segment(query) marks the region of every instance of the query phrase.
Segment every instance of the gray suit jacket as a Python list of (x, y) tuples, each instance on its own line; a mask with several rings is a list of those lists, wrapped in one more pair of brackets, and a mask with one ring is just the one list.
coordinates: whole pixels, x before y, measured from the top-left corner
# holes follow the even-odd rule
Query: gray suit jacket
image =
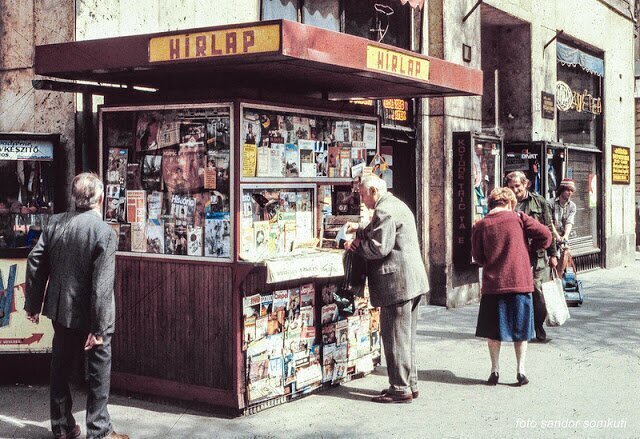
[(359, 229), (356, 236), (362, 240), (355, 252), (367, 260), (367, 272), (371, 303), (374, 307), (387, 306), (412, 299), (429, 291), (429, 284), (425, 268), (420, 251), (418, 238), (414, 216), (406, 204), (390, 194), (386, 194), (378, 200), (372, 220), (364, 229)]
[(84, 329), (96, 335), (112, 333), (115, 328), (114, 276), (115, 270), (115, 252), (117, 248), (115, 231), (103, 221), (97, 212), (90, 210), (64, 213), (53, 215), (35, 247), (30, 252), (27, 265), (25, 310), (30, 314), (40, 313), (44, 301), (43, 314), (66, 328)]

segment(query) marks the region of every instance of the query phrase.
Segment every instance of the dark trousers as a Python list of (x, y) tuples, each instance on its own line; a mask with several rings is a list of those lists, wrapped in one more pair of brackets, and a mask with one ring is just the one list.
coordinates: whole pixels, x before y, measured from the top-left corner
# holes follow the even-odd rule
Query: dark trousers
[(418, 311), (421, 295), (413, 299), (393, 305), (381, 307), (380, 312), (380, 328), (390, 386), (389, 391), (396, 394), (406, 394), (418, 390), (417, 385), (418, 379), (415, 361), (415, 343)]
[[(53, 322), (54, 331), (52, 354), (50, 384), (50, 406), (52, 430), (55, 436), (61, 436), (71, 431), (76, 423), (72, 413), (72, 407), (73, 403), (69, 383), (74, 364), (74, 360), (79, 352), (83, 352), (88, 333), (83, 330), (67, 328)], [(112, 427), (107, 407), (110, 390), (111, 358), (111, 334), (103, 337), (104, 344), (96, 347), (86, 352), (87, 360), (87, 368), (88, 390), (86, 408), (87, 439), (102, 438), (111, 433)]]
[(543, 326), (547, 316), (547, 312), (543, 294), (542, 293), (542, 284), (550, 279), (549, 267), (545, 266), (545, 268), (535, 269), (533, 273), (534, 277), (534, 291), (532, 295), (533, 299), (534, 315), (534, 322), (536, 337), (537, 339), (542, 340), (546, 339), (546, 332)]

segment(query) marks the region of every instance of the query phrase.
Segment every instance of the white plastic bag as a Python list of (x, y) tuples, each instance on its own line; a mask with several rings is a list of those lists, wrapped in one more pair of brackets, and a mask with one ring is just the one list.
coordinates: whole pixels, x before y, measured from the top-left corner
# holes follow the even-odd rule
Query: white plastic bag
[(554, 269), (550, 280), (542, 284), (542, 291), (544, 298), (547, 314), (545, 322), (547, 326), (560, 326), (566, 322), (570, 317), (569, 312), (565, 298), (561, 279), (558, 276)]

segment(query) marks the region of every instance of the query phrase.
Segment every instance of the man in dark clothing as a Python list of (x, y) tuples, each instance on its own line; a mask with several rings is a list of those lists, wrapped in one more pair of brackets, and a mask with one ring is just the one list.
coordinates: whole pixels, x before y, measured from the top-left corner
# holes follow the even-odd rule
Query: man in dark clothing
[[(543, 326), (547, 315), (544, 299), (541, 287), (542, 283), (550, 279), (549, 267), (554, 270), (557, 265), (556, 243), (554, 238), (551, 245), (544, 250), (530, 251), (530, 258), (533, 269), (534, 283), (533, 301), (534, 305), (534, 317), (536, 337), (537, 341), (544, 343), (551, 340), (546, 337), (546, 332)], [(524, 173), (520, 171), (513, 171), (506, 176), (507, 185), (515, 193), (517, 200), (516, 211), (523, 212), (532, 217), (549, 228), (553, 236), (553, 219), (548, 205), (544, 197), (528, 190), (529, 182)]]
[(54, 331), (51, 368), (50, 405), (52, 430), (56, 438), (75, 439), (80, 437), (81, 431), (72, 414), (72, 400), (69, 384), (74, 355), (84, 347), (88, 361), (88, 392), (86, 409), (87, 439), (105, 438), (128, 439), (128, 436), (115, 433), (107, 409), (110, 387), (111, 359), (111, 339), (115, 325), (114, 279), (117, 238), (112, 228), (102, 221), (101, 208), (104, 196), (103, 185), (98, 176), (90, 173), (83, 173), (75, 177), (72, 184), (72, 197), (75, 203), (75, 211), (54, 215), (29, 255), (27, 265), (25, 310), (30, 321), (38, 324), (40, 312), (52, 320)]

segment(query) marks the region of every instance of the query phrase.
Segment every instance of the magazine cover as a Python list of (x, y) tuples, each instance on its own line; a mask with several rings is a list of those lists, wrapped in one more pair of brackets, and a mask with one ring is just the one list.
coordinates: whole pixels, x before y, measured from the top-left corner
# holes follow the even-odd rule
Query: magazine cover
[(126, 190), (127, 221), (130, 223), (145, 222), (147, 218), (146, 217), (146, 192), (142, 190)]
[(254, 235), (254, 242), (255, 256), (260, 259), (268, 258), (268, 249), (267, 242), (269, 234), (270, 228), (270, 224), (268, 220), (266, 221), (256, 221), (253, 223)]
[(187, 226), (187, 242), (188, 240), (187, 248), (187, 252), (189, 256), (202, 256), (203, 254), (202, 236), (203, 232), (203, 228), (196, 226)]
[(205, 139), (205, 124), (198, 122), (182, 122), (180, 126), (181, 140), (181, 144), (184, 144), (188, 146), (204, 145)]
[(329, 323), (322, 326), (322, 342), (324, 345), (331, 344), (336, 344), (336, 323)]
[(119, 228), (118, 251), (131, 251), (131, 225), (126, 223), (122, 223)]
[(109, 222), (124, 222), (125, 214), (125, 206), (126, 198), (123, 192), (121, 200), (121, 190), (120, 185), (114, 184), (108, 184), (106, 187), (105, 210), (105, 220)]
[(274, 177), (283, 177), (285, 174), (285, 144), (281, 143), (272, 143), (270, 148), (269, 171), (269, 176)]
[(315, 141), (307, 140), (299, 140), (298, 142), (300, 158), (300, 177), (316, 177), (316, 163), (315, 159), (314, 150)]
[[(214, 257), (226, 258), (230, 257), (231, 242), (230, 241), (230, 221), (228, 213), (211, 212), (206, 214), (205, 221), (205, 256)], [(252, 231), (250, 235), (252, 241), (254, 239)]]
[(348, 354), (347, 345), (345, 344), (343, 345), (337, 346), (333, 353), (334, 367), (334, 371), (332, 379), (332, 383), (336, 383), (344, 380), (347, 376), (347, 362)]
[(273, 301), (273, 294), (262, 294), (261, 296), (260, 311), (260, 315), (263, 316), (267, 316), (271, 313), (272, 309)]
[(253, 315), (258, 316), (260, 312), (261, 296), (260, 294), (255, 294), (251, 296), (247, 296), (243, 297), (243, 316), (249, 316)]
[(248, 344), (254, 341), (256, 337), (256, 315), (252, 315), (244, 318), (243, 325), (243, 350), (247, 350)]
[(230, 129), (229, 131), (230, 120), (228, 116), (219, 116), (215, 117), (211, 117), (206, 123), (207, 137), (207, 144), (217, 149), (228, 148), (230, 144)]
[(177, 240), (175, 228), (175, 221), (173, 217), (169, 216), (163, 216), (164, 220), (164, 237), (165, 241), (164, 248), (164, 254), (175, 254)]
[(186, 224), (181, 224), (183, 223), (176, 222), (175, 229), (175, 255), (187, 255), (187, 228)]
[(271, 149), (265, 146), (257, 148), (257, 165), (256, 176), (261, 177), (265, 177), (270, 176), (270, 170), (269, 163), (270, 159)]
[(153, 112), (139, 112), (136, 123), (136, 151), (143, 151), (157, 149), (158, 146), (157, 139), (161, 116), (157, 113)]
[(308, 306), (302, 307), (301, 305), (300, 310), (300, 316), (302, 323), (303, 327), (307, 327), (315, 325), (314, 324), (314, 309), (312, 306)]
[(377, 125), (365, 123), (363, 129), (363, 141), (365, 144), (367, 149), (376, 150), (377, 146)]
[[(174, 170), (173, 179), (175, 190), (172, 190), (171, 181), (164, 180), (167, 185), (170, 192), (200, 192), (204, 187), (204, 176), (206, 160), (206, 150), (203, 143), (198, 143), (193, 145), (187, 144), (188, 145), (181, 144), (178, 151), (178, 161), (179, 169)], [(180, 170), (182, 171), (180, 176)]]
[(314, 144), (314, 160), (316, 167), (316, 176), (328, 176), (327, 166), (328, 150), (327, 142), (317, 141)]
[(331, 323), (337, 322), (339, 313), (337, 303), (333, 303), (322, 306), (321, 311), (321, 322), (323, 325)]
[(147, 191), (162, 191), (162, 155), (145, 155), (142, 164), (141, 180), (142, 188)]
[(156, 219), (154, 220), (148, 220), (146, 227), (146, 249), (147, 253), (164, 254), (164, 226), (161, 220)]
[(147, 252), (146, 243), (146, 234), (145, 230), (147, 225), (143, 222), (131, 223), (131, 252)]
[(301, 286), (300, 289), (300, 306), (303, 307), (310, 306), (314, 306), (315, 302), (315, 291), (313, 283), (309, 283)]
[(115, 184), (125, 186), (126, 182), (128, 151), (126, 148), (109, 148), (107, 167), (107, 184)]
[(261, 136), (261, 129), (260, 118), (258, 114), (253, 112), (245, 111), (243, 121), (243, 129), (242, 138), (244, 144), (250, 144), (259, 145)]
[(127, 163), (126, 188), (128, 190), (142, 190), (141, 174), (140, 163)]
[(204, 189), (217, 189), (217, 174), (216, 151), (213, 149), (208, 149), (206, 153), (206, 165), (204, 173)]
[(285, 177), (298, 177), (300, 173), (300, 156), (299, 151), (297, 145), (288, 142), (285, 146)]
[(267, 334), (268, 318), (265, 314), (265, 316), (258, 316), (256, 319), (256, 340), (258, 340), (266, 336)]
[(158, 148), (164, 148), (176, 145), (180, 142), (180, 122), (172, 122), (165, 120), (160, 124), (158, 131), (157, 140)]
[(161, 219), (164, 194), (160, 192), (155, 191), (147, 194), (147, 216), (149, 220), (154, 220)]
[(352, 129), (350, 121), (335, 121), (335, 140), (339, 142), (352, 142)]
[(175, 194), (171, 196), (171, 205), (170, 214), (175, 217), (177, 223), (181, 222), (186, 225), (193, 225), (194, 223), (195, 208), (196, 200), (191, 196)]
[(337, 348), (335, 344), (324, 344), (322, 351), (322, 355), (323, 359), (322, 361), (323, 365), (323, 371), (322, 382), (328, 382), (332, 381), (333, 377), (334, 369), (334, 354)]
[(328, 146), (327, 159), (327, 177), (337, 177), (339, 168), (340, 156), (340, 152), (341, 148), (337, 146)]
[(334, 300), (334, 295), (337, 291), (337, 285), (333, 283), (328, 283), (330, 284), (325, 285), (321, 288), (321, 292), (322, 304), (325, 305), (329, 304), (334, 303), (335, 299)]
[(339, 320), (336, 324), (336, 341), (337, 345), (348, 345), (348, 322), (345, 318), (345, 320)]
[(289, 303), (289, 290), (278, 290), (274, 291), (273, 296), (273, 310), (275, 311), (288, 309)]

